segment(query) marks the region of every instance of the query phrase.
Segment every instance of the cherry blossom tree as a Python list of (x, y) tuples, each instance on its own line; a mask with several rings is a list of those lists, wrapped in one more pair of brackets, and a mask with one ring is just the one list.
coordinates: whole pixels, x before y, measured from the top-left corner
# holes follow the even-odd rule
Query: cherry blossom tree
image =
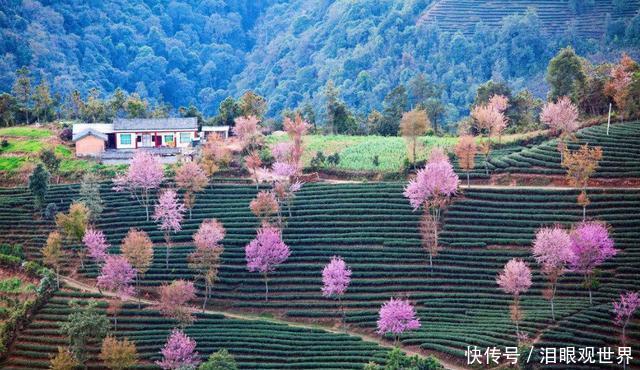
[(290, 253), (290, 249), (282, 240), (280, 230), (269, 226), (264, 226), (258, 230), (256, 238), (251, 241), (245, 248), (245, 252), (248, 270), (252, 272), (258, 272), (262, 273), (265, 285), (265, 301), (268, 301), (268, 274), (273, 271), (289, 257)]
[(186, 305), (190, 301), (194, 300), (196, 297), (194, 283), (183, 280), (175, 280), (170, 284), (163, 284), (160, 288), (160, 292), (159, 309), (162, 314), (178, 321), (183, 326), (193, 322), (194, 318)]
[(84, 244), (90, 257), (94, 259), (99, 265), (104, 262), (107, 256), (107, 251), (110, 245), (107, 242), (104, 233), (101, 231), (90, 228), (86, 230), (82, 240)]
[(260, 191), (256, 196), (256, 198), (251, 201), (249, 207), (251, 211), (260, 221), (261, 225), (268, 225), (271, 221), (272, 217), (280, 213), (280, 209), (278, 201), (275, 195), (272, 191)]
[(616, 315), (615, 320), (615, 324), (621, 327), (622, 331), (622, 342), (623, 346), (626, 345), (626, 328), (630, 320), (634, 314), (640, 306), (640, 295), (636, 292), (628, 292), (620, 295), (620, 300), (613, 302), (613, 310)]
[[(125, 301), (136, 293), (132, 285), (136, 277), (136, 271), (129, 263), (125, 257), (121, 256), (113, 256), (111, 255), (106, 257), (104, 265), (102, 266), (101, 273), (97, 278), (97, 286), (102, 289), (113, 292), (120, 301)], [(117, 330), (117, 314), (120, 304), (116, 304), (117, 307), (113, 310), (114, 322), (114, 329)]]
[(567, 179), (570, 185), (581, 190), (577, 200), (579, 205), (583, 206), (583, 222), (586, 221), (586, 207), (590, 202), (586, 192), (588, 183), (590, 178), (598, 168), (599, 162), (602, 158), (603, 154), (602, 148), (598, 146), (590, 148), (587, 143), (574, 152), (567, 149), (563, 152), (561, 166), (567, 169)]
[(301, 161), (302, 155), (304, 151), (303, 141), (303, 137), (307, 132), (310, 126), (307, 122), (303, 120), (300, 114), (296, 114), (293, 120), (288, 117), (284, 117), (283, 127), (290, 137), (292, 142), (290, 155), (291, 157), (291, 164), (294, 165), (297, 171), (296, 175), (300, 174), (302, 168)]
[(164, 179), (163, 167), (158, 158), (145, 151), (137, 151), (131, 162), (128, 171), (124, 174), (118, 175), (113, 181), (115, 185), (113, 189), (117, 192), (125, 191), (129, 193), (145, 208), (146, 214), (146, 219), (148, 222), (150, 217), (149, 212), (150, 201), (149, 196), (151, 191), (158, 188)]
[(579, 116), (577, 107), (568, 97), (564, 96), (559, 98), (557, 102), (548, 102), (543, 108), (540, 114), (540, 120), (548, 126), (554, 131), (560, 133), (560, 137), (558, 141), (558, 148), (562, 159), (564, 148), (566, 148), (566, 140), (572, 133), (578, 129), (579, 125), (578, 118)]
[(469, 173), (475, 166), (475, 156), (478, 150), (474, 136), (464, 135), (459, 138), (457, 143), (454, 148), (454, 152), (458, 158), (459, 167), (466, 172), (467, 182), (467, 187), (470, 187)]
[(614, 247), (614, 242), (609, 235), (609, 232), (605, 224), (594, 222), (583, 222), (576, 227), (570, 234), (571, 244), (570, 243), (571, 257), (569, 261), (569, 267), (571, 271), (584, 275), (584, 285), (588, 288), (590, 305), (593, 303), (592, 296), (592, 288), (594, 284), (593, 277), (594, 270), (608, 259), (616, 255), (617, 251)]
[(257, 171), (262, 165), (262, 161), (258, 152), (259, 151), (253, 151), (248, 155), (244, 157), (245, 166), (252, 174), (256, 183), (256, 190), (260, 189), (259, 188), (259, 180)]
[(503, 270), (496, 279), (497, 283), (504, 292), (508, 294), (512, 294), (514, 298), (513, 304), (511, 307), (511, 315), (516, 327), (516, 337), (520, 339), (519, 322), (523, 317), (519, 304), (520, 295), (528, 290), (532, 284), (531, 277), (532, 277), (530, 269), (526, 263), (520, 259), (515, 259), (515, 258), (509, 261), (508, 261)]
[[(471, 111), (471, 115), (476, 127), (479, 132), (484, 132), (487, 138), (483, 143), (482, 151), (485, 157), (485, 171), (488, 176), (488, 162), (491, 150), (491, 137), (497, 135), (500, 137), (502, 132), (506, 127), (507, 123), (507, 119), (504, 114), (503, 107), (503, 102), (501, 98), (495, 98), (495, 95), (488, 104), (475, 106)], [(508, 104), (504, 101), (504, 105)]]
[(567, 231), (558, 226), (553, 227), (542, 228), (537, 231), (533, 244), (532, 253), (538, 264), (540, 264), (542, 273), (546, 275), (549, 281), (550, 288), (548, 296), (550, 301), (552, 318), (555, 322), (554, 301), (558, 280), (565, 272), (567, 264), (571, 257), (571, 248), (570, 250), (571, 240)]
[(250, 115), (251, 116), (243, 116), (235, 118), (234, 121), (235, 125), (232, 129), (233, 134), (238, 138), (244, 150), (244, 148), (254, 149), (256, 145), (260, 140), (262, 136), (258, 123), (260, 122), (258, 118)]
[(179, 188), (184, 190), (184, 205), (189, 211), (189, 218), (192, 219), (192, 209), (195, 204), (196, 197), (195, 193), (202, 191), (208, 184), (208, 177), (202, 168), (195, 161), (187, 161), (180, 166), (176, 170), (175, 180), (176, 184)]
[(499, 112), (505, 112), (508, 107), (509, 101), (509, 100), (506, 96), (497, 94), (495, 95), (494, 95), (489, 99), (488, 106), (494, 109)]
[(196, 347), (196, 342), (185, 334), (182, 330), (174, 329), (171, 333), (164, 347), (162, 348), (161, 353), (163, 357), (161, 361), (156, 361), (157, 365), (166, 370), (195, 370), (201, 361), (198, 352), (195, 351)]
[(224, 237), (226, 232), (222, 224), (215, 219), (203, 220), (198, 230), (193, 237), (195, 247), (195, 251), (189, 255), (189, 267), (196, 270), (200, 278), (202, 278), (205, 286), (205, 292), (202, 309), (205, 310), (207, 302), (211, 294), (212, 287), (217, 279), (220, 261), (220, 257), (223, 251), (223, 247), (220, 243)]
[(629, 99), (633, 80), (632, 76), (633, 74), (632, 69), (635, 62), (625, 53), (618, 64), (614, 65), (610, 73), (610, 79), (605, 85), (605, 94), (611, 97), (614, 101), (618, 109), (621, 123), (623, 121), (625, 112), (629, 104)]
[(378, 333), (382, 335), (389, 333), (394, 334), (394, 344), (397, 344), (399, 339), (399, 335), (410, 330), (415, 330), (421, 327), (420, 321), (416, 316), (415, 310), (412, 304), (407, 300), (391, 298), (389, 301), (383, 304), (379, 312), (379, 318), (377, 322)]
[(337, 299), (342, 315), (342, 325), (345, 325), (345, 317), (346, 313), (342, 304), (342, 298), (350, 283), (352, 273), (342, 258), (334, 256), (329, 263), (324, 268), (322, 272), (323, 285), (322, 292), (324, 297)]
[(158, 202), (155, 207), (154, 217), (154, 221), (158, 223), (159, 229), (164, 232), (166, 254), (165, 257), (165, 265), (168, 270), (168, 266), (171, 238), (171, 233), (175, 233), (181, 230), (181, 224), (183, 220), (184, 206), (177, 201), (177, 193), (173, 190), (169, 189), (164, 191), (160, 196)]
[(148, 271), (153, 261), (153, 244), (147, 233), (143, 231), (131, 228), (123, 240), (120, 248), (122, 254), (136, 271), (135, 283), (139, 298), (138, 301), (138, 307), (141, 307), (141, 293), (139, 287), (140, 278)]
[(415, 178), (409, 182), (403, 194), (408, 198), (411, 205), (415, 211), (422, 207), (424, 208), (424, 212), (431, 212), (435, 227), (433, 228), (435, 244), (434, 248), (438, 249), (438, 225), (440, 221), (440, 214), (441, 210), (448, 202), (452, 196), (456, 194), (459, 183), (459, 179), (447, 157), (437, 154), (431, 156), (428, 162), (424, 168), (419, 170)]

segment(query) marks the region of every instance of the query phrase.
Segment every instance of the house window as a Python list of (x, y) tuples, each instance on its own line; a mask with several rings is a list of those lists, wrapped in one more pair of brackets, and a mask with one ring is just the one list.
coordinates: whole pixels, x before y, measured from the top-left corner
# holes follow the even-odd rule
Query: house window
[(120, 143), (123, 145), (130, 145), (131, 143), (131, 134), (121, 134), (120, 137)]
[(167, 143), (173, 143), (174, 140), (174, 136), (172, 135), (165, 135), (164, 138), (164, 142)]
[(191, 134), (189, 133), (180, 133), (180, 143), (190, 143), (191, 141)]

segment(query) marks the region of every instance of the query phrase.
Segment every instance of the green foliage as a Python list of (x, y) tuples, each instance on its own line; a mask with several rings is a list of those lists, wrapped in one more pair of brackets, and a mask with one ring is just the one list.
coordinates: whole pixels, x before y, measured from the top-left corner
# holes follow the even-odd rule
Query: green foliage
[(317, 151), (316, 154), (311, 160), (309, 164), (310, 167), (315, 170), (319, 169), (325, 165), (327, 159), (323, 153), (322, 151)]
[(549, 63), (546, 78), (547, 82), (551, 85), (550, 98), (555, 101), (558, 97), (566, 96), (570, 97), (575, 101), (578, 90), (582, 88), (586, 78), (583, 70), (581, 58), (577, 56), (573, 48), (569, 47), (562, 49)]
[(62, 334), (66, 336), (69, 340), (71, 350), (77, 359), (83, 364), (87, 358), (87, 346), (91, 343), (100, 343), (106, 336), (108, 332), (110, 324), (109, 320), (104, 313), (97, 312), (97, 302), (91, 301), (83, 305), (77, 302), (72, 301), (69, 306), (75, 311), (69, 315), (68, 321), (61, 323), (60, 328)]
[(206, 362), (202, 363), (197, 370), (237, 370), (238, 367), (232, 355), (225, 349), (221, 349), (216, 352), (211, 354)]
[(79, 201), (85, 204), (85, 205), (89, 211), (90, 220), (97, 221), (101, 214), (104, 208), (102, 199), (100, 195), (100, 185), (98, 181), (98, 177), (92, 172), (87, 172), (83, 177), (80, 187), (79, 196)]
[(45, 169), (43, 165), (39, 163), (35, 168), (29, 179), (28, 187), (33, 196), (34, 204), (37, 209), (41, 209), (44, 203), (46, 194), (47, 194), (49, 186), (50, 173)]
[(443, 369), (442, 365), (433, 357), (421, 358), (416, 355), (410, 356), (398, 348), (396, 347), (389, 352), (384, 366), (378, 365), (373, 362), (370, 362), (364, 366), (364, 370), (438, 370)]
[(0, 254), (12, 256), (22, 259), (24, 259), (25, 258), (23, 250), (21, 245), (19, 244), (13, 244), (3, 243), (1, 244), (0, 245)]
[(327, 157), (327, 163), (331, 166), (335, 167), (339, 165), (340, 163), (340, 154), (336, 152), (337, 153), (332, 154)]
[(58, 212), (58, 207), (56, 203), (48, 203), (43, 213), (43, 215), (46, 219), (53, 220), (54, 220), (56, 215)]
[(406, 89), (402, 84), (393, 89), (384, 99), (383, 106), (384, 106), (383, 115), (383, 119), (377, 133), (384, 136), (394, 136), (398, 134), (402, 114), (408, 109), (408, 97)]
[(45, 149), (40, 152), (39, 157), (40, 161), (43, 163), (50, 174), (57, 174), (60, 166), (61, 160), (55, 153), (52, 149)]

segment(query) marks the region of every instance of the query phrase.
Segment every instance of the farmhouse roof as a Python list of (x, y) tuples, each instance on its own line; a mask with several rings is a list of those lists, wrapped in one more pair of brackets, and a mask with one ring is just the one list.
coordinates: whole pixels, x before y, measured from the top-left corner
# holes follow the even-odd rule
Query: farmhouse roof
[(123, 119), (119, 118), (114, 121), (114, 130), (117, 131), (153, 130), (197, 130), (197, 118), (193, 117), (189, 117), (187, 118), (162, 118), (140, 119)]
[(89, 136), (93, 136), (100, 139), (104, 141), (107, 141), (108, 139), (107, 135), (103, 133), (93, 129), (86, 129), (73, 136), (73, 141), (75, 142), (85, 137)]

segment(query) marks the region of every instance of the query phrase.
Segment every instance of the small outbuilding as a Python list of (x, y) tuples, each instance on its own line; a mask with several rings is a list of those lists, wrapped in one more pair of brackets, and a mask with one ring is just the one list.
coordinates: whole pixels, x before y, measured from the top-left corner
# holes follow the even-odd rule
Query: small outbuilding
[(108, 140), (108, 136), (102, 132), (89, 128), (88, 128), (81, 131), (73, 136), (73, 141), (75, 144), (76, 152), (76, 156), (89, 156), (96, 157), (101, 155), (105, 150), (106, 143)]

